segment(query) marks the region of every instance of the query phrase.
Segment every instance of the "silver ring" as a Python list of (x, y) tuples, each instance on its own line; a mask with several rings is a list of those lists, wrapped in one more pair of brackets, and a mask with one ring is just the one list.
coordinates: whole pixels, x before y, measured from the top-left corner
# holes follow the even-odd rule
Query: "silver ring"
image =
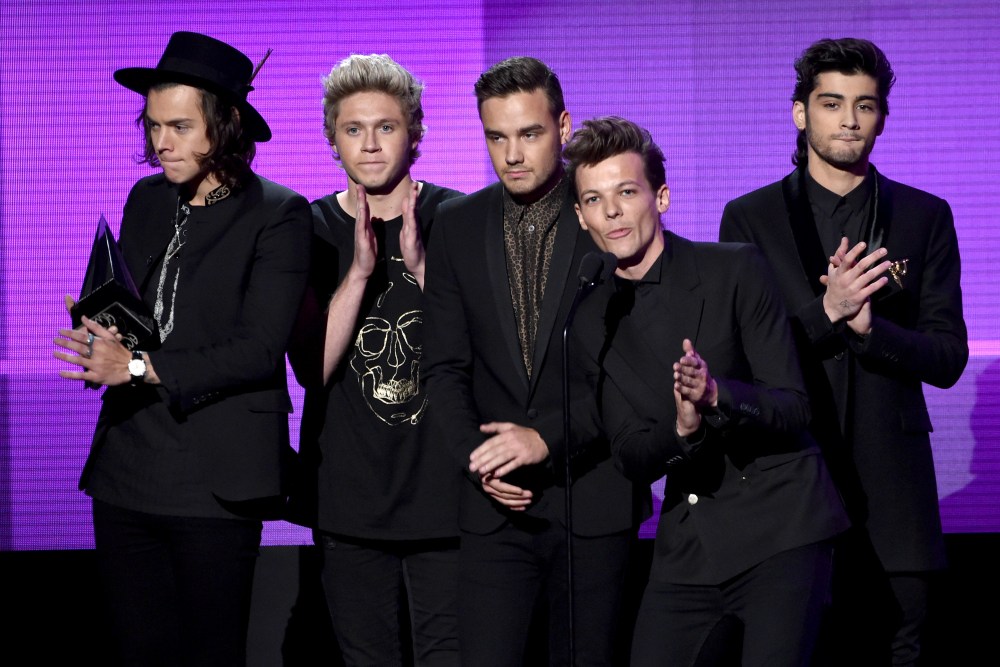
[(91, 359), (93, 352), (93, 346), (95, 339), (94, 333), (88, 333), (87, 347), (88, 347), (86, 354), (84, 356)]

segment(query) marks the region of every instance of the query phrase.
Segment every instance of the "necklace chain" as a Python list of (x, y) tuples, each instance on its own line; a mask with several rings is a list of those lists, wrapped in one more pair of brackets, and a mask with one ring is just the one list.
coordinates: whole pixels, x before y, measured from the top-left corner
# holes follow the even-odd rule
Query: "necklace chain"
[(167, 247), (160, 273), (154, 306), (154, 317), (158, 323), (161, 343), (165, 341), (174, 328), (174, 314), (180, 271), (180, 265), (175, 270), (169, 296), (169, 305), (165, 300), (164, 290), (170, 271), (171, 260), (178, 254), (186, 242), (186, 231), (185, 227), (191, 212), (189, 205), (185, 203), (178, 197), (176, 212), (173, 220), (174, 234)]

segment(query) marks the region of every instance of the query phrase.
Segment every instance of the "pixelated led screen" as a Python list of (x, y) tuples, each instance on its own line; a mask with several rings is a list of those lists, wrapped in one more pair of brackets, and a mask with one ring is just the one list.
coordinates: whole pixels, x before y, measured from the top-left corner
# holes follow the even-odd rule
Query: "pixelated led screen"
[[(259, 147), (255, 170), (314, 200), (346, 184), (322, 138), (320, 77), (348, 53), (388, 53), (423, 80), (427, 133), (413, 176), (469, 192), (493, 182), (472, 93), (473, 83), (484, 68), (512, 54), (539, 56), (559, 74), (574, 121), (605, 114), (623, 115), (647, 126), (666, 153), (671, 205), (665, 223), (680, 234), (696, 240), (714, 240), (726, 201), (787, 174), (795, 136), (791, 118), (792, 61), (803, 48), (820, 37), (869, 37), (884, 49), (898, 74), (887, 125), (872, 158), (884, 175), (943, 196), (953, 207), (961, 250), (965, 310), (972, 356), (962, 379), (950, 390), (927, 389), (943, 519), (947, 532), (1000, 531), (1000, 311), (995, 267), (1000, 255), (1000, 167), (995, 157), (1000, 151), (1000, 4), (991, 0), (942, 2), (741, 2), (455, 1), (418, 3), (184, 2), (3, 2), (0, 32), (0, 234), (0, 550), (91, 548), (89, 500), (76, 488), (99, 408), (99, 394), (58, 378), (51, 339), (68, 321), (62, 295), (78, 294), (97, 219), (104, 213), (116, 233), (129, 186), (152, 170), (133, 161), (141, 139), (133, 123), (141, 98), (112, 82), (113, 69), (154, 65), (172, 31), (193, 30), (219, 37), (256, 59), (274, 48), (250, 99), (269, 121), (275, 139)], [(274, 521), (265, 529), (266, 544), (305, 544), (311, 540), (306, 530)], [(301, 412), (291, 416), (294, 440)]]

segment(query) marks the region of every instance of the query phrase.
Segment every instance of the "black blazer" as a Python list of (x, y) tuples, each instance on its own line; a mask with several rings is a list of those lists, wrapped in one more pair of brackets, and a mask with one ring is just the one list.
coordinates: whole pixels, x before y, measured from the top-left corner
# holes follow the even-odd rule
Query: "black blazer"
[[(184, 437), (204, 448), (212, 492), (223, 499), (237, 501), (281, 495), (281, 470), (289, 450), (288, 415), (292, 408), (287, 388), (284, 354), (306, 283), (311, 237), (311, 217), (308, 201), (290, 190), (254, 175), (243, 190), (211, 207), (212, 216), (188, 222), (186, 242), (179, 256), (183, 279), (175, 316), (176, 326), (163, 349), (150, 349), (150, 360), (165, 389), (173, 413), (183, 425)], [(137, 285), (156, 282), (162, 255), (174, 231), (172, 223), (178, 192), (161, 174), (140, 180), (132, 189), (124, 210), (120, 241), (125, 261)], [(108, 430), (142, 406), (145, 392), (127, 385), (106, 389), (91, 451), (79, 485), (84, 489), (91, 465)]]
[[(428, 382), (429, 418), (441, 420), (457, 465), (466, 473), (461, 494), (460, 527), (482, 535), (498, 529), (511, 515), (482, 491), (477, 475), (468, 475), (469, 454), (485, 440), (478, 425), (492, 421), (508, 421), (536, 429), (550, 448), (550, 461), (524, 467), (507, 476), (508, 482), (532, 489), (536, 499), (526, 514), (560, 521), (565, 511), (562, 372), (562, 333), (568, 311), (575, 295), (580, 258), (596, 248), (580, 227), (569, 196), (562, 206), (537, 332), (532, 376), (529, 380), (522, 361), (507, 272), (503, 232), (502, 184), (495, 184), (473, 194), (444, 202), (439, 208), (428, 251), (425, 281), (425, 376)], [(628, 529), (643, 519), (642, 500), (648, 489), (633, 496), (632, 485), (613, 468), (606, 441), (601, 439), (592, 402), (580, 376), (571, 381), (570, 394), (581, 406), (571, 410), (574, 448), (586, 453), (576, 458), (573, 489), (573, 529), (578, 535), (604, 535)]]
[[(659, 281), (642, 286), (653, 293), (634, 301), (628, 288), (617, 290), (612, 280), (604, 282), (578, 312), (576, 333), (583, 359), (595, 388), (616, 464), (631, 480), (646, 484), (666, 474), (664, 497), (658, 526), (651, 579), (686, 584), (717, 584), (782, 551), (827, 539), (847, 528), (847, 519), (816, 443), (804, 432), (810, 413), (783, 304), (761, 255), (749, 245), (693, 243), (666, 231)], [(689, 440), (676, 435), (672, 364), (683, 355), (682, 340), (689, 337), (719, 386), (719, 414), (704, 420), (705, 430)]]
[(723, 213), (719, 240), (753, 242), (764, 252), (780, 283), (798, 344), (812, 404), (814, 435), (820, 440), (854, 523), (865, 527), (885, 568), (891, 571), (919, 571), (944, 567), (945, 561), (929, 432), (932, 428), (922, 390), (923, 382), (939, 387), (953, 386), (963, 372), (968, 356), (967, 332), (962, 313), (959, 253), (951, 210), (943, 199), (888, 179), (876, 172), (878, 199), (871, 247), (886, 246), (889, 260), (908, 260), (901, 287), (893, 280), (873, 298), (873, 331), (864, 341), (843, 324), (833, 327), (823, 310), (820, 277), (826, 273), (827, 260), (821, 248), (800, 170), (786, 178), (730, 202)]

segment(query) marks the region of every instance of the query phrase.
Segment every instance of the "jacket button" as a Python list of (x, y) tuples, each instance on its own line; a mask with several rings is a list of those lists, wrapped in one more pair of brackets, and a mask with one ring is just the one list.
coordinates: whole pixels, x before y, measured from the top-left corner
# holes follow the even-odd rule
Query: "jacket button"
[(699, 499), (697, 495), (693, 493), (689, 494), (687, 499), (689, 503), (689, 504), (694, 505), (698, 503)]
[(533, 419), (537, 418), (538, 414), (538, 413), (537, 409), (532, 408), (527, 411), (526, 415), (529, 419)]

